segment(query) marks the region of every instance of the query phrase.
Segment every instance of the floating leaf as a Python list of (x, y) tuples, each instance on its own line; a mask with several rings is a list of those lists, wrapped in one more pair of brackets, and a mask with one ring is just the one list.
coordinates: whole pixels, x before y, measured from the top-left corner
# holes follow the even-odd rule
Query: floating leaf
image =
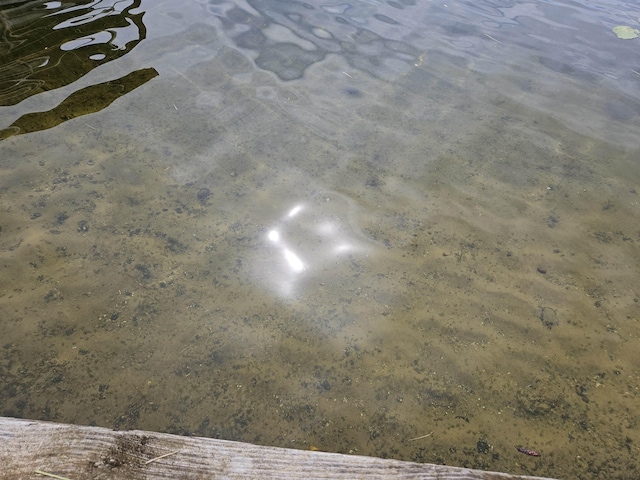
[(633, 39), (639, 37), (640, 31), (631, 27), (627, 26), (617, 26), (613, 28), (613, 32), (621, 39)]

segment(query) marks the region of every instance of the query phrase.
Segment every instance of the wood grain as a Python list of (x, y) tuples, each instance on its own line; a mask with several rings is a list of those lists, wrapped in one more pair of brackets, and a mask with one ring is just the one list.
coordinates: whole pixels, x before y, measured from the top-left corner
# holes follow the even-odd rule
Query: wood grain
[(428, 464), (422, 464), (367, 457), (259, 446), (237, 442), (197, 437), (188, 437), (141, 431), (115, 431), (104, 428), (71, 425), (0, 417), (0, 479), (48, 479), (35, 470), (72, 480), (205, 479), (345, 479), (475, 479), (496, 480), (541, 478), (521, 476)]

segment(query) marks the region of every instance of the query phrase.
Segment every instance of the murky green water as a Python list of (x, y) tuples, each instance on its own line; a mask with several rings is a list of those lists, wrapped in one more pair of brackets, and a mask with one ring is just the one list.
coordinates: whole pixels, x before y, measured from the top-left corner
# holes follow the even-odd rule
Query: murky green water
[[(611, 31), (615, 25), (639, 25), (632, 4), (395, 2), (251, 2), (100, 2), (83, 5), (0, 6), (4, 32), (0, 120), (0, 353), (0, 415), (129, 429), (133, 428), (563, 478), (637, 478), (639, 470), (640, 282), (638, 40), (621, 40)], [(537, 459), (518, 453), (514, 445), (541, 451)]]

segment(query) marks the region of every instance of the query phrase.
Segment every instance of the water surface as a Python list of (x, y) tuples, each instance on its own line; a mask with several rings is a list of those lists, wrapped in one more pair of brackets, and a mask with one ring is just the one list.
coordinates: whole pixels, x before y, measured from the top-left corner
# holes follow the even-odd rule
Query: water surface
[[(1, 415), (121, 428), (141, 429), (563, 478), (636, 478), (638, 473), (639, 297), (639, 39), (621, 40), (611, 31), (616, 25), (639, 26), (640, 9), (629, 2), (253, 1), (243, 2), (43, 2), (2, 5), (4, 67), (0, 68), (0, 228)], [(518, 453), (514, 445), (541, 451), (538, 459)]]

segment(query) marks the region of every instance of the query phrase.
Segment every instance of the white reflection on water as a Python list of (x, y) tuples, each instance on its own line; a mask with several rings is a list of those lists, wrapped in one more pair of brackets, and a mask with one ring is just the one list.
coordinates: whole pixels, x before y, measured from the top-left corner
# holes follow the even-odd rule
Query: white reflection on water
[(253, 267), (258, 280), (280, 297), (291, 297), (303, 291), (303, 284), (310, 289), (325, 282), (341, 280), (340, 272), (345, 262), (350, 262), (353, 254), (369, 252), (364, 241), (349, 220), (350, 209), (347, 201), (326, 198), (323, 202), (313, 203), (297, 203), (266, 229), (265, 243), (261, 245), (261, 252)]

